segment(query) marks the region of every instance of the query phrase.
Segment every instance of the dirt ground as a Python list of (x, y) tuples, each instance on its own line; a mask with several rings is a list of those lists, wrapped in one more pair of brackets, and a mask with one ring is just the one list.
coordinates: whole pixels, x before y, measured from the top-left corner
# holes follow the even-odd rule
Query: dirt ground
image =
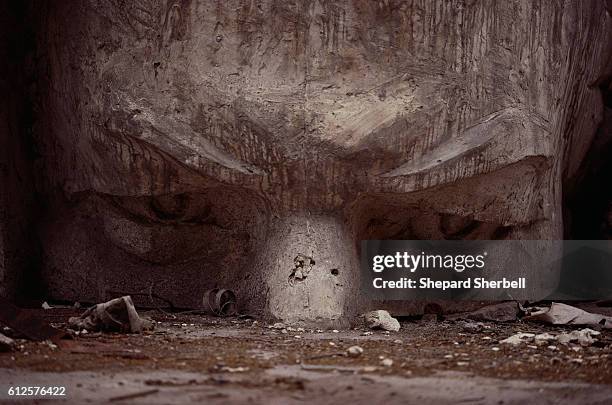
[[(612, 403), (612, 332), (604, 330), (594, 345), (546, 343), (542, 345), (528, 343), (514, 346), (498, 342), (517, 332), (557, 334), (571, 329), (524, 322), (496, 323), (464, 321), (402, 320), (400, 332), (369, 331), (365, 326), (347, 330), (318, 330), (276, 326), (252, 319), (220, 318), (197, 315), (166, 315), (152, 312), (144, 314), (158, 321), (153, 331), (135, 335), (90, 333), (63, 340), (57, 346), (47, 342), (30, 342), (20, 339), (17, 352), (0, 353), (0, 399), (10, 402), (16, 399), (5, 396), (9, 386), (66, 385), (67, 396), (56, 400), (88, 402), (163, 403), (202, 401), (209, 403), (304, 403), (308, 402), (333, 403), (348, 400), (358, 403), (386, 402), (393, 403)], [(45, 312), (47, 318), (59, 324), (72, 314), (71, 310), (52, 309)], [(355, 345), (363, 348), (363, 354), (354, 358), (346, 355), (346, 349)]]

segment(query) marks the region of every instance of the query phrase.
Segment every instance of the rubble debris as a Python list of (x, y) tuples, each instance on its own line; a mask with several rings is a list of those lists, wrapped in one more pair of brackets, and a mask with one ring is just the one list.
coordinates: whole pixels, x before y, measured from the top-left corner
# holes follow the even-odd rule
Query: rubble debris
[(391, 316), (388, 311), (382, 310), (377, 310), (368, 312), (364, 316), (365, 324), (372, 329), (382, 329), (388, 331), (396, 331), (396, 332), (400, 330), (400, 325), (399, 321)]
[[(600, 335), (600, 332), (588, 328), (559, 334), (555, 336), (549, 333), (536, 334), (519, 332), (499, 342), (505, 344), (518, 345), (524, 343), (529, 343), (534, 342), (538, 345), (549, 344), (556, 341), (561, 344), (577, 343), (583, 346), (590, 346), (598, 340), (593, 337)], [(528, 345), (531, 348), (537, 348), (537, 346)], [(551, 348), (550, 344), (547, 348)]]
[(601, 333), (588, 328), (585, 328), (581, 330), (571, 331), (573, 332), (559, 334), (556, 338), (559, 343), (566, 344), (573, 342), (575, 342), (583, 346), (590, 346), (598, 340), (593, 337), (601, 334)]
[(11, 351), (14, 349), (15, 345), (15, 341), (9, 337), (5, 336), (4, 334), (0, 333), (0, 352), (6, 352)]
[(527, 342), (534, 338), (535, 334), (531, 333), (527, 333), (519, 332), (507, 338), (500, 341), (500, 343), (505, 344), (518, 345), (522, 343)]
[(534, 336), (534, 341), (538, 344), (542, 344), (546, 343), (550, 341), (553, 341), (557, 339), (557, 337), (549, 333), (541, 333), (543, 334), (538, 334)]
[(586, 325), (600, 327), (608, 329), (612, 329), (612, 317), (591, 313), (575, 307), (565, 304), (553, 302), (549, 308), (535, 308), (535, 311), (523, 318), (524, 320), (539, 321), (555, 325)]
[(393, 364), (393, 360), (389, 358), (385, 358), (381, 360), (381, 365), (385, 367), (391, 367)]
[(79, 317), (71, 317), (68, 322), (69, 327), (78, 331), (84, 330), (93, 331), (103, 331), (107, 332), (112, 331), (132, 333), (139, 333), (145, 330), (153, 328), (153, 322), (139, 316), (134, 306), (130, 296), (124, 296), (104, 303), (98, 304), (88, 309)]
[(0, 322), (29, 339), (39, 341), (48, 340), (56, 341), (65, 336), (65, 332), (58, 329), (54, 328), (40, 316), (33, 311), (19, 308), (4, 298), (0, 297)]
[(348, 357), (352, 357), (355, 358), (361, 356), (364, 351), (360, 346), (352, 346), (347, 349), (346, 353)]
[(245, 372), (249, 371), (249, 367), (244, 367), (240, 366), (238, 367), (234, 367), (223, 366), (220, 370), (224, 372), (235, 373)]
[(203, 307), (205, 312), (213, 315), (223, 317), (236, 315), (237, 311), (237, 299), (235, 294), (232, 290), (215, 288), (207, 291), (204, 293), (202, 301)]
[(467, 319), (465, 320), (482, 321), (507, 322), (517, 320), (521, 312), (519, 304), (514, 301), (509, 301), (491, 305), (488, 305), (471, 312), (466, 313), (454, 314), (446, 317), (446, 319), (450, 320)]
[(461, 324), (463, 330), (467, 332), (474, 333), (476, 333), (482, 331), (484, 327), (484, 323), (478, 322), (467, 321)]

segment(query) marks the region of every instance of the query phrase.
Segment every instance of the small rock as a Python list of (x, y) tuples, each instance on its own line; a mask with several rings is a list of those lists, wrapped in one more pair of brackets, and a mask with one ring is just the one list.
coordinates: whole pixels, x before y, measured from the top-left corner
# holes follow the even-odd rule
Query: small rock
[(475, 322), (467, 321), (469, 322), (464, 322), (462, 325), (463, 330), (467, 332), (475, 333), (480, 331), (484, 328), (484, 324), (480, 322)]
[(602, 334), (597, 331), (587, 328), (583, 328), (585, 329), (573, 331), (569, 333), (562, 333), (557, 336), (557, 341), (562, 344), (567, 344), (571, 342), (576, 342), (583, 346), (589, 346), (598, 340), (593, 337)]
[(541, 333), (543, 334), (538, 334), (534, 336), (534, 341), (535, 339), (536, 344), (542, 344), (546, 343), (550, 341), (553, 341), (557, 339), (554, 335), (547, 333)]
[(51, 307), (46, 301), (42, 303), (42, 308), (46, 310), (53, 308)]
[(364, 332), (360, 335), (365, 336), (369, 336), (373, 335), (373, 332), (367, 331), (365, 332)]
[(270, 328), (275, 329), (285, 329), (286, 327), (283, 323), (279, 322), (276, 323), (270, 326)]
[(388, 358), (386, 358), (381, 361), (381, 365), (385, 367), (391, 367), (393, 364), (393, 360)]
[(11, 351), (14, 349), (15, 345), (15, 341), (12, 339), (0, 333), (0, 352), (6, 352)]
[(332, 333), (339, 333), (339, 330), (334, 329), (333, 331), (332, 329)]
[(498, 347), (492, 347), (491, 350), (493, 351), (497, 351), (495, 352), (500, 351), (500, 348)]
[(467, 362), (457, 362), (457, 364), (456, 362), (457, 366), (467, 366), (470, 364)]
[(349, 357), (353, 357), (353, 358), (361, 356), (364, 350), (359, 346), (352, 346), (348, 348), (346, 352)]
[(500, 341), (500, 343), (505, 344), (519, 345), (520, 344), (529, 341), (535, 337), (535, 334), (531, 333), (527, 333), (519, 332), (518, 333)]
[(247, 367), (229, 367), (225, 366), (221, 368), (221, 371), (232, 373), (244, 372), (249, 371), (249, 368)]
[(400, 326), (399, 321), (391, 316), (388, 311), (381, 310), (378, 310), (369, 312), (364, 315), (365, 324), (372, 329), (381, 329), (389, 331), (400, 331)]
[(393, 341), (393, 343), (397, 344), (401, 344), (404, 342), (400, 339), (397, 339)]
[(362, 368), (362, 371), (365, 372), (373, 372), (377, 370), (377, 367), (373, 366), (366, 366)]

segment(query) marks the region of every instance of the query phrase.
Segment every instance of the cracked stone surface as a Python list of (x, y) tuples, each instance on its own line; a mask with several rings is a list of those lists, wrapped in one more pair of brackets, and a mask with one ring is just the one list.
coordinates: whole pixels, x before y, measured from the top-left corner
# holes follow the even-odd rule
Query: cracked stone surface
[[(11, 214), (35, 218), (34, 229), (38, 275), (49, 298), (96, 303), (129, 292), (137, 305), (150, 305), (151, 292), (182, 308), (198, 307), (204, 291), (214, 288), (233, 288), (243, 311), (296, 322), (342, 322), (364, 309), (389, 308), (389, 303), (372, 303), (359, 295), (359, 241), (365, 239), (558, 239), (563, 237), (563, 187), (574, 180), (604, 115), (602, 88), (609, 86), (611, 21), (608, 1), (506, 1), (502, 2), (359, 0), (315, 1), (107, 1), (88, 1), (25, 3), (31, 49), (23, 75), (31, 78), (23, 97), (35, 106), (29, 133), (36, 150), (30, 171), (37, 181), (2, 174), (1, 186), (20, 192), (34, 186), (44, 210), (21, 215), (21, 204), (0, 202), (0, 259), (29, 256), (15, 247), (20, 237)], [(299, 253), (316, 260), (306, 277), (296, 283), (287, 280)], [(11, 167), (25, 152), (8, 142), (2, 167)], [(422, 304), (407, 303), (393, 313), (423, 313)], [(8, 279), (27, 265), (9, 263)], [(7, 120), (18, 123), (22, 113), (8, 110)], [(17, 88), (19, 82), (2, 81), (3, 88)], [(554, 274), (531, 274), (539, 278), (555, 278)]]

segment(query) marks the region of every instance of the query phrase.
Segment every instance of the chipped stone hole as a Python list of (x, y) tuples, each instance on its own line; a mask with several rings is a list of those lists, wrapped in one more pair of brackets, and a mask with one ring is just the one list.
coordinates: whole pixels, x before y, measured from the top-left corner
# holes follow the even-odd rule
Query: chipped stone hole
[(304, 281), (307, 277), (315, 263), (313, 258), (299, 253), (294, 259), (294, 268), (292, 269), (288, 279), (289, 284), (293, 285), (297, 282)]

